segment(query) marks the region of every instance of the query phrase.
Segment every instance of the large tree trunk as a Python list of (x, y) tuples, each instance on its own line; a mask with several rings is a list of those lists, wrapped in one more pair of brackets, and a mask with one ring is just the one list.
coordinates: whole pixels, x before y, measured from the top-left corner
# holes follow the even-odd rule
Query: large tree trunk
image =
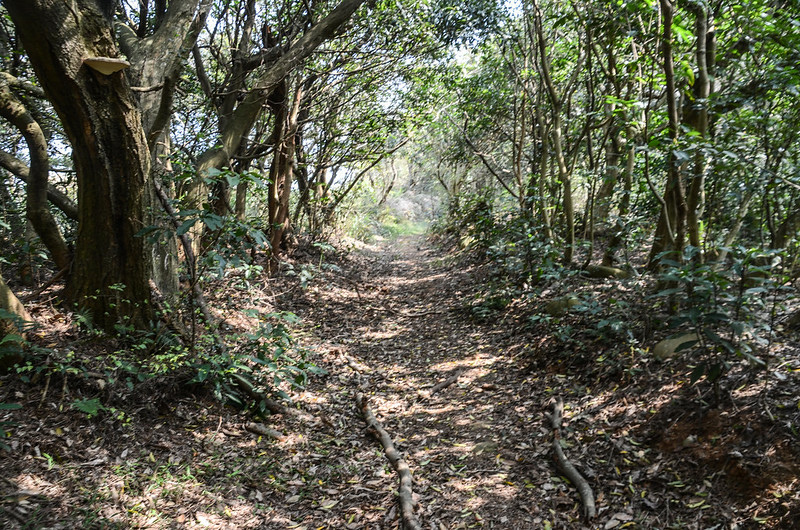
[[(173, 94), (187, 56), (194, 45), (207, 16), (212, 0), (172, 0), (166, 10), (160, 9), (155, 31), (147, 37), (136, 35), (129, 27), (117, 24), (120, 46), (131, 62), (131, 67), (127, 74), (132, 84), (147, 89), (136, 95), (142, 115), (142, 124), (147, 135), (151, 158), (151, 179), (159, 179), (172, 172), (170, 157), (172, 149), (169, 133)], [(169, 297), (179, 292), (177, 237), (162, 238), (155, 246), (151, 255), (153, 280), (162, 295)], [(149, 212), (144, 224), (158, 226), (167, 232), (171, 228), (170, 221)], [(148, 186), (149, 202), (157, 205), (159, 200), (154, 186)], [(162, 188), (169, 196), (173, 193), (168, 183), (161, 183)], [(144, 30), (146, 24), (142, 23), (140, 29)]]
[(145, 213), (149, 205), (147, 188), (150, 165), (150, 156), (140, 114), (124, 71), (104, 75), (84, 64), (84, 59), (91, 57), (114, 57), (118, 55), (109, 23), (92, 0), (28, 0), (24, 2), (8, 2), (6, 6), (47, 96), (60, 118), (73, 149), (73, 158), (78, 184), (79, 224), (73, 268), (67, 282), (67, 297), (80, 308), (89, 311), (97, 327), (110, 330), (120, 323), (144, 328), (152, 319), (149, 285), (151, 249), (144, 238), (135, 236), (144, 226)]
[[(0, 274), (0, 309), (11, 316), (7, 319), (5, 315), (0, 315), (0, 340), (9, 335), (25, 336), (25, 332), (33, 323), (33, 319), (20, 301), (7, 285)], [(22, 352), (21, 345), (14, 341), (6, 341), (3, 348), (0, 352), (0, 372), (10, 369), (15, 364), (22, 360)]]

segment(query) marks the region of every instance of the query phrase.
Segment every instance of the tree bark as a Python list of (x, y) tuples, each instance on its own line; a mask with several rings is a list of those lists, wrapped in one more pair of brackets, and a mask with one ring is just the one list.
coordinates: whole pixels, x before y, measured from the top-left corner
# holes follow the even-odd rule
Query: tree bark
[(211, 168), (220, 169), (225, 166), (241, 142), (242, 137), (247, 134), (260, 114), (268, 96), (276, 85), (291, 71), (298, 66), (322, 43), (333, 36), (361, 5), (366, 0), (343, 0), (329, 15), (314, 25), (312, 29), (291, 46), (289, 50), (268, 67), (264, 71), (256, 82), (255, 86), (233, 112), (225, 127), (221, 132), (218, 145), (204, 153), (200, 160), (199, 169), (201, 173)]
[[(75, 221), (78, 221), (78, 210), (77, 206), (70, 198), (53, 186), (48, 184), (46, 193), (48, 201), (57, 208), (68, 218)], [(7, 152), (0, 150), (0, 167), (5, 169), (27, 184), (30, 177), (30, 168), (22, 161)]]
[[(575, 237), (575, 218), (570, 167), (568, 166), (564, 147), (562, 114), (563, 102), (563, 97), (557, 93), (550, 69), (550, 59), (547, 53), (547, 45), (544, 35), (542, 16), (538, 3), (534, 0), (533, 5), (535, 11), (534, 22), (540, 57), (540, 69), (546, 90), (550, 100), (552, 119), (552, 145), (558, 170), (558, 176), (563, 189), (563, 203), (565, 226), (565, 249), (563, 259), (564, 263), (570, 263), (574, 257)], [(567, 86), (563, 93), (568, 93), (570, 87), (583, 63), (583, 49), (578, 59), (571, 80), (567, 82)]]
[(78, 184), (79, 223), (73, 269), (67, 284), (67, 299), (90, 313), (96, 326), (110, 331), (119, 323), (143, 329), (152, 319), (149, 282), (151, 250), (145, 238), (135, 236), (142, 228), (149, 203), (147, 190), (150, 162), (142, 121), (124, 71), (104, 75), (84, 64), (83, 59), (89, 57), (114, 57), (118, 55), (109, 23), (93, 0), (29, 0), (25, 2), (9, 2), (6, 6), (43, 88), (60, 118), (73, 149), (73, 158)]
[[(0, 340), (9, 335), (25, 336), (25, 332), (33, 323), (33, 319), (20, 301), (7, 285), (0, 274), (0, 309), (9, 314), (11, 318), (0, 317)], [(22, 361), (22, 349), (19, 343), (7, 341), (0, 353), (0, 372), (10, 369), (13, 365)]]
[[(696, 16), (695, 27), (697, 72), (692, 90), (692, 96), (686, 113), (685, 123), (700, 135), (704, 141), (708, 134), (709, 120), (708, 109), (712, 86), (711, 77), (713, 70), (715, 47), (715, 35), (709, 10), (703, 3), (692, 4)], [(701, 248), (700, 219), (702, 217), (705, 200), (705, 177), (709, 163), (707, 156), (701, 149), (696, 149), (693, 159), (693, 165), (687, 197), (687, 230), (690, 244), (697, 248)], [(702, 252), (695, 255), (702, 260)]]
[(615, 187), (619, 179), (620, 171), (620, 165), (622, 158), (622, 152), (624, 148), (624, 140), (621, 134), (621, 127), (616, 123), (616, 118), (612, 118), (613, 121), (609, 131), (610, 141), (606, 145), (606, 149), (605, 170), (601, 184), (595, 196), (595, 213), (593, 221), (596, 229), (604, 230), (607, 226)]
[[(274, 89), (290, 72), (299, 66), (320, 44), (333, 37), (366, 0), (343, 0), (340, 4), (299, 39), (283, 54), (266, 67), (256, 81), (253, 87), (236, 107), (220, 116), (219, 141), (200, 156), (197, 167), (198, 178), (191, 186), (187, 193), (190, 202), (199, 205), (205, 200), (208, 190), (203, 180), (210, 169), (221, 169), (229, 164), (232, 156), (239, 148), (243, 140), (253, 127)], [(199, 230), (196, 226), (193, 232), (197, 244)]]
[[(144, 87), (159, 86), (158, 90), (142, 92), (135, 95), (142, 114), (142, 125), (147, 135), (151, 159), (151, 179), (158, 179), (173, 171), (169, 159), (172, 150), (169, 133), (173, 94), (186, 59), (193, 48), (209, 12), (211, 0), (173, 0), (162, 14), (154, 32), (150, 36), (144, 32), (139, 36), (126, 26), (117, 23), (120, 47), (130, 59), (131, 67), (127, 73), (131, 84)], [(159, 245), (154, 245), (151, 254), (153, 280), (162, 294), (169, 299), (179, 291), (177, 240), (174, 236), (160, 240)], [(148, 213), (144, 225), (157, 226), (167, 231), (171, 228), (169, 222), (158, 215)], [(159, 203), (154, 187), (150, 185), (147, 190), (151, 204)], [(169, 195), (173, 192), (168, 185), (162, 184), (162, 189)]]
[(681, 164), (677, 155), (679, 136), (679, 122), (672, 45), (672, 24), (674, 13), (674, 6), (671, 0), (660, 0), (663, 19), (663, 38), (662, 47), (663, 67), (665, 76), (668, 119), (668, 127), (670, 142), (667, 159), (667, 175), (662, 208), (647, 266), (652, 269), (658, 265), (658, 257), (665, 252), (670, 252), (675, 260), (681, 261), (685, 243), (686, 217), (687, 210), (685, 185), (681, 178)]
[(625, 237), (625, 218), (628, 214), (630, 209), (630, 198), (632, 193), (633, 181), (633, 175), (635, 167), (636, 145), (636, 137), (633, 127), (629, 127), (627, 134), (627, 153), (625, 170), (623, 174), (623, 191), (619, 201), (617, 221), (614, 228), (614, 232), (604, 253), (602, 265), (607, 266), (613, 266), (616, 262), (616, 254), (619, 248), (624, 244)]
[[(296, 139), (298, 124), (297, 118), (304, 93), (303, 84), (299, 83), (296, 89), (291, 109), (283, 108), (276, 116), (276, 137), (281, 139), (276, 142), (273, 163), (270, 171), (269, 200), (270, 241), (273, 258), (279, 255), (284, 236), (290, 227), (289, 202), (293, 180)], [(277, 132), (277, 128), (282, 128), (282, 132)]]
[(540, 218), (544, 229), (545, 240), (550, 243), (553, 239), (553, 231), (547, 199), (548, 196), (546, 188), (550, 157), (549, 152), (549, 130), (545, 121), (544, 115), (541, 109), (541, 97), (536, 106), (536, 112), (537, 130), (541, 144), (538, 172), (537, 186)]
[[(33, 319), (22, 303), (12, 290), (8, 286), (0, 274), (0, 308), (18, 319), (24, 325), (34, 323)], [(19, 331), (15, 325), (7, 320), (0, 318), (0, 338), (8, 333), (18, 333)]]

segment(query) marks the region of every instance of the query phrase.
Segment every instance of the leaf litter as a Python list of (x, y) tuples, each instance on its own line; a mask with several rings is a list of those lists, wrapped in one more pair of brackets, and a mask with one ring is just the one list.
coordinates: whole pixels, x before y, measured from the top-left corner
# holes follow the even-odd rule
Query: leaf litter
[[(337, 268), (321, 272), (305, 290), (286, 278), (266, 284), (262, 295), (249, 294), (254, 305), (268, 302), (303, 319), (294, 331), (328, 375), (312, 377), (304, 390), (289, 391), (292, 407), (314, 416), (272, 415), (263, 425), (200, 394), (157, 395), (127, 411), (127, 421), (87, 416), (54, 396), (42, 401), (42, 385), (23, 385), (3, 375), (0, 401), (22, 403), (22, 410), (1, 411), (0, 421), (14, 421), (10, 451), (0, 452), (0, 519), (5, 527), (234, 528), (361, 529), (398, 528), (398, 478), (379, 444), (368, 434), (355, 399), (362, 393), (411, 470), (415, 515), (426, 529), (480, 528), (787, 528), (800, 518), (797, 350), (790, 340), (775, 345), (788, 364), (765, 382), (743, 376), (731, 399), (715, 408), (702, 406), (680, 367), (633, 354), (616, 364), (597, 361), (614, 348), (580, 332), (582, 315), (564, 314), (575, 331), (571, 337), (555, 338), (549, 329), (523, 317), (572, 286), (561, 286), (541, 300), (518, 300), (490, 318), (476, 318), (471, 306), (481, 296), (482, 274), (479, 264), (455, 263), (417, 237), (335, 256)], [(592, 523), (583, 520), (579, 496), (552, 460), (552, 433), (543, 416), (558, 396), (565, 402), (561, 447), (595, 492), (598, 516)], [(634, 320), (637, 290), (594, 284), (588, 287), (596, 297), (628, 297)], [(218, 293), (218, 311), (237, 301), (227, 293)], [(90, 390), (73, 384), (76, 395)]]

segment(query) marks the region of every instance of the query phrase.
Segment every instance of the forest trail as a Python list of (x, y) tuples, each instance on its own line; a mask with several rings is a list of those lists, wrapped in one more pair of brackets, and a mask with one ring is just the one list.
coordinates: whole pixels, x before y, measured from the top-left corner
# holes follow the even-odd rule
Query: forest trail
[[(800, 515), (800, 464), (794, 430), (798, 376), (791, 366), (765, 384), (739, 379), (731, 401), (715, 408), (700, 406), (697, 387), (688, 385), (685, 364), (658, 363), (641, 351), (628, 353), (615, 342), (597, 340), (582, 312), (543, 323), (534, 319), (548, 301), (539, 295), (525, 306), (484, 314), (474, 310), (486, 289), (484, 269), (461, 262), (419, 237), (407, 237), (348, 252), (298, 259), (297, 264), (315, 263), (307, 284), (288, 276), (218, 293), (211, 304), (239, 332), (252, 332), (252, 322), (234, 316), (255, 304), (264, 313), (289, 310), (303, 319), (290, 331), (326, 375), (312, 375), (302, 391), (283, 387), (291, 397), (290, 410), (258, 420), (250, 412), (223, 406), (201, 386), (182, 386), (157, 378), (106, 391), (105, 379), (131, 377), (122, 369), (105, 375), (75, 370), (65, 379), (59, 372), (29, 384), (7, 378), (2, 401), (19, 403), (21, 408), (1, 417), (14, 421), (8, 451), (0, 451), (0, 528), (169, 528), (382, 530), (399, 528), (398, 477), (377, 440), (369, 434), (357, 400), (361, 394), (411, 470), (415, 515), (424, 530), (582, 528), (790, 528)], [(558, 396), (565, 400), (563, 449), (593, 488), (599, 515), (586, 523), (577, 491), (556, 468), (552, 456), (553, 433), (544, 416)], [(608, 293), (633, 300), (641, 295), (634, 284), (611, 281), (588, 283), (577, 278), (569, 288), (584, 285), (600, 304)], [(80, 340), (54, 326), (51, 335), (85, 357), (113, 356), (92, 338)], [(86, 412), (93, 401), (100, 409)]]
[[(713, 528), (720, 524), (742, 529), (756, 521), (762, 527), (783, 528), (800, 510), (797, 491), (790, 493), (800, 469), (789, 435), (764, 418), (751, 390), (744, 384), (735, 404), (717, 409), (699, 407), (697, 390), (686, 385), (681, 364), (671, 369), (643, 354), (612, 354), (620, 345), (596, 343), (584, 331), (594, 324), (577, 316), (564, 317), (557, 326), (536, 326), (523, 314), (541, 312), (546, 300), (535, 300), (523, 311), (497, 311), (482, 319), (473, 309), (485, 292), (485, 273), (479, 265), (465, 265), (418, 237), (406, 237), (354, 252), (337, 261), (338, 270), (318, 279), (289, 306), (308, 323), (304, 341), (317, 352), (328, 377), (314, 380), (298, 401), (303, 408), (327, 419), (331, 432), (310, 442), (312, 454), (327, 455), (307, 468), (327, 475), (316, 482), (336, 486), (307, 489), (315, 480), (304, 479), (306, 512), (296, 512), (292, 521), (307, 528), (398, 529), (398, 478), (377, 441), (367, 433), (355, 399), (361, 393), (404, 457), (414, 477), (415, 512), (424, 529), (449, 530), (464, 528), (534, 529), (543, 528)], [(597, 500), (598, 517), (587, 523), (578, 493), (556, 467), (552, 453), (553, 433), (545, 415), (559, 397), (566, 405), (562, 445), (567, 456), (587, 479)], [(598, 303), (611, 296), (638, 298), (636, 287), (613, 281), (589, 284)], [(794, 390), (777, 386), (771, 394), (791, 396)], [(555, 330), (571, 330), (572, 336), (554, 338)], [(323, 510), (329, 498), (337, 501), (330, 512)], [(336, 447), (324, 447), (329, 438)]]
[[(393, 493), (398, 483), (376, 441), (367, 435), (355, 405), (357, 393), (365, 394), (375, 415), (393, 439), (413, 472), (417, 513), (425, 528), (463, 528), (486, 524), (498, 528), (537, 528), (543, 526), (542, 505), (532, 486), (549, 479), (547, 451), (548, 433), (542, 428), (541, 409), (551, 397), (516, 365), (514, 351), (522, 351), (523, 345), (512, 342), (513, 330), (500, 323), (492, 327), (477, 325), (470, 317), (469, 298), (475, 286), (470, 271), (445, 265), (445, 258), (419, 237), (405, 237), (353, 255), (357, 268), (327, 278), (331, 283), (317, 283), (309, 291), (308, 310), (296, 309), (305, 321), (314, 323), (313, 335), (321, 342), (309, 345), (326, 352), (327, 385), (317, 393), (337, 402), (336, 413), (324, 405), (313, 411), (332, 420), (338, 437), (359, 449), (358, 475), (349, 479), (357, 481), (340, 498), (347, 528), (391, 528), (397, 515)], [(542, 447), (531, 447), (538, 439)]]

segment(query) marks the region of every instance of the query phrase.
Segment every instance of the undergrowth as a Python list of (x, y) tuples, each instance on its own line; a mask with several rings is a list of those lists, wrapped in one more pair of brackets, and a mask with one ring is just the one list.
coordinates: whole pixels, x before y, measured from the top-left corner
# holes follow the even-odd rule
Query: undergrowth
[(474, 261), (476, 255), (487, 277), (468, 304), (472, 316), (479, 320), (491, 320), (527, 314), (527, 325), (545, 333), (566, 356), (581, 357), (602, 367), (616, 366), (621, 374), (635, 364), (634, 356), (649, 355), (650, 348), (665, 334), (670, 338), (690, 331), (697, 337), (679, 348), (679, 359), (691, 385), (705, 378), (719, 397), (721, 381), (737, 361), (744, 370), (759, 373), (768, 366), (766, 354), (774, 337), (774, 327), (782, 309), (794, 295), (782, 253), (743, 247), (727, 250), (728, 259), (724, 264), (700, 260), (700, 250), (689, 246), (678, 261), (662, 255), (657, 272), (640, 271), (624, 272), (618, 277), (586, 279), (586, 270), (560, 262), (560, 243), (546, 239), (543, 227), (527, 212), (520, 213), (515, 205), (502, 205), (488, 192), (464, 197), (450, 208), (449, 215), (433, 225), (434, 233)]

